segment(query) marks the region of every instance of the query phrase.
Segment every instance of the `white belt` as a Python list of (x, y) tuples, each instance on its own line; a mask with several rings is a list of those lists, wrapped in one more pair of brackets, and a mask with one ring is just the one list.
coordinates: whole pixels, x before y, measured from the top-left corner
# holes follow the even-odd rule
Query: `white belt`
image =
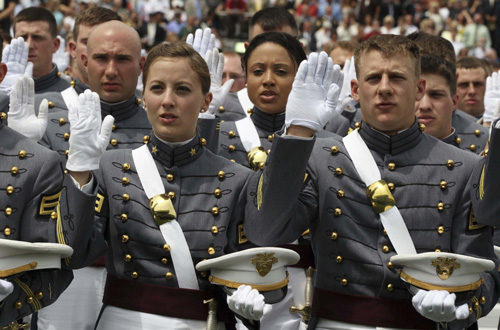
[(246, 117), (246, 118), (236, 121), (235, 120), (235, 124), (243, 146), (247, 152), (256, 147), (260, 147), (261, 145), (260, 139), (258, 133), (254, 124), (250, 117)]
[(240, 103), (244, 111), (247, 116), (250, 116), (250, 113), (246, 110), (252, 109), (254, 105), (251, 101), (248, 96), (248, 92), (247, 88), (243, 88), (243, 89), (237, 92), (237, 96)]
[(69, 87), (61, 92), (61, 95), (68, 109), (72, 109), (80, 107), (79, 106), (78, 94), (74, 88), (73, 87)]
[[(356, 129), (349, 134), (343, 138), (343, 142), (356, 169), (364, 183), (368, 186), (375, 182), (381, 180), (381, 175), (376, 163), (370, 151)], [(392, 244), (398, 254), (416, 254), (416, 250), (405, 223), (396, 205), (379, 214), (382, 223)]]
[[(180, 288), (194, 289), (199, 290), (198, 283), (190, 251), (183, 232), (178, 222), (174, 219), (159, 226), (161, 232), (166, 242), (170, 247), (170, 252), (178, 282)], [(132, 154), (139, 178), (146, 194), (149, 199), (155, 196), (165, 193), (165, 189), (154, 160), (147, 146), (147, 144), (141, 147), (133, 150)]]

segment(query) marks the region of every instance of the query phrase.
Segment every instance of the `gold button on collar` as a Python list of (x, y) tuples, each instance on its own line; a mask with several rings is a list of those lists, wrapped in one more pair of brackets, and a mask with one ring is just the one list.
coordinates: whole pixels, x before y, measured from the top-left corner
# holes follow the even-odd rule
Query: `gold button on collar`
[(252, 110), (251, 108), (247, 110), (247, 113), (251, 115), (253, 114), (253, 108)]
[(75, 82), (73, 79), (70, 83), (70, 86), (73, 87), (75, 86)]
[(447, 182), (443, 180), (443, 181), (440, 182), (440, 188), (444, 190), (445, 189), (447, 188)]
[(170, 251), (170, 247), (169, 244), (165, 244), (163, 245), (163, 249), (165, 252), (169, 252)]
[(167, 280), (171, 280), (173, 278), (173, 274), (171, 272), (167, 272), (165, 275), (165, 277)]
[(336, 240), (338, 237), (338, 233), (336, 232), (332, 232), (331, 237), (332, 240)]
[(337, 194), (338, 198), (343, 198), (345, 196), (345, 192), (342, 190), (338, 190)]
[(425, 124), (419, 124), (419, 130), (422, 132), (424, 132), (426, 128)]
[(57, 74), (58, 77), (61, 77), (62, 73), (58, 71)]
[(142, 99), (140, 98), (136, 98), (136, 104), (139, 105), (142, 103)]
[(150, 136), (149, 135), (145, 135), (143, 138), (143, 142), (146, 144), (149, 142), (150, 138)]
[(460, 144), (462, 141), (463, 140), (459, 137), (457, 137), (455, 141), (457, 144)]
[(354, 125), (355, 128), (357, 129), (361, 128), (361, 122), (356, 122)]
[(382, 252), (384, 253), (388, 253), (390, 250), (388, 246), (386, 245), (385, 244), (382, 248)]
[(438, 234), (440, 234), (440, 235), (444, 233), (445, 230), (443, 226), (439, 226), (437, 230)]
[(122, 165), (122, 169), (125, 171), (129, 171), (131, 167), (129, 163), (125, 163)]
[(396, 164), (391, 162), (391, 163), (388, 164), (388, 169), (391, 171), (395, 170), (396, 166)]
[(130, 198), (129, 194), (126, 194), (126, 193), (122, 195), (122, 200), (125, 202), (129, 200)]
[(27, 154), (25, 150), (20, 150), (18, 154), (19, 158), (23, 159), (24, 158), (25, 158)]
[(127, 235), (122, 235), (121, 241), (123, 242), (121, 243), (127, 243), (129, 240), (129, 236)]
[(132, 258), (132, 257), (130, 254), (126, 254), (124, 258), (124, 259), (126, 262), (130, 262)]
[(11, 173), (14, 175), (18, 174), (19, 170), (18, 167), (15, 166), (11, 168)]
[(207, 142), (205, 138), (200, 138), (200, 145), (202, 146), (206, 146)]
[(212, 226), (211, 229), (212, 234), (218, 234), (219, 230), (217, 226)]
[(340, 216), (342, 213), (341, 209), (339, 208), (335, 208), (334, 213), (335, 216)]
[(167, 181), (172, 182), (174, 180), (174, 176), (171, 174), (167, 174), (166, 179), (167, 177)]
[(213, 247), (209, 247), (208, 250), (207, 249), (209, 255), (211, 255), (215, 254), (215, 249)]

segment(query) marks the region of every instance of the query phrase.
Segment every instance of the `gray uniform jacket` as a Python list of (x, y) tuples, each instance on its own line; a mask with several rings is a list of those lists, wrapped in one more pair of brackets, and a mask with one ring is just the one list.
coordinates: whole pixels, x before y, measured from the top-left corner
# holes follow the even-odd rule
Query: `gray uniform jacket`
[[(341, 294), (390, 299), (407, 305), (410, 313), (417, 313), (411, 306), (411, 296), (392, 265), (387, 263), (395, 252), (366, 194), (366, 187), (354, 167), (340, 138), (309, 140), (280, 137), (276, 135), (267, 164), (260, 179), (251, 183), (251, 189), (256, 197), (253, 209), (245, 219), (245, 233), (252, 242), (259, 245), (274, 245), (293, 241), (309, 228), (317, 267), (315, 287), (326, 291)], [(412, 127), (390, 138), (362, 123), (359, 133), (369, 148), (380, 170), (382, 179), (387, 182), (412, 238), (418, 253), (438, 250), (488, 258), (498, 262), (493, 252), (492, 228), (479, 226), (473, 221), (468, 183), (473, 168), (478, 160), (477, 156), (446, 144), (421, 132), (416, 120)], [(480, 300), (483, 296), (485, 303), (479, 306), (461, 326), (473, 323), (478, 314), (485, 315), (499, 299), (498, 274), (496, 270), (482, 274), (485, 283), (473, 294)], [(405, 318), (397, 308), (382, 316), (387, 320), (402, 320), (397, 327), (402, 328), (413, 326), (405, 323)], [(331, 310), (331, 319), (342, 320), (342, 316)], [(303, 183), (307, 165), (308, 180)]]
[(35, 94), (38, 94), (48, 92), (60, 92), (69, 87), (70, 87), (70, 82), (62, 77), (62, 73), (58, 71), (57, 65), (53, 64), (52, 70), (46, 75), (38, 78), (34, 78), (35, 88)]
[[(63, 110), (67, 111), (68, 107), (65, 102), (61, 94), (62, 91), (48, 91), (43, 93), (37, 94), (35, 96), (35, 111), (38, 115), (39, 106), (42, 100), (46, 98), (49, 103), (49, 112), (57, 112)], [(78, 95), (82, 93), (90, 87), (86, 85), (77, 78), (69, 84), (75, 89)]]
[[(0, 146), (0, 238), (5, 239), (34, 242), (66, 243), (59, 238), (65, 227), (59, 227), (60, 222), (55, 211), (62, 188), (63, 178), (62, 168), (57, 154), (33, 142), (4, 125), (0, 122), (0, 141), (5, 141)], [(8, 278), (14, 285), (14, 291), (0, 305), (0, 327), (34, 312), (53, 303), (70, 283), (73, 277), (72, 272), (64, 267), (64, 261), (62, 261), (63, 270), (37, 270), (25, 272)]]
[(246, 117), (245, 111), (247, 111), (250, 109), (243, 109), (243, 108), (238, 98), (237, 93), (229, 93), (224, 101), (222, 108), (217, 109), (215, 114), (223, 120), (226, 121), (234, 121), (242, 119)]
[[(70, 183), (67, 187), (68, 200), (73, 207), (61, 207), (63, 213), (69, 212), (69, 217), (79, 217), (82, 209), (87, 216), (80, 222), (80, 230), (76, 231), (73, 242), (81, 247), (80, 240), (85, 242), (86, 249), (74, 251), (76, 256), (70, 267), (82, 267), (90, 264), (106, 250), (107, 268), (109, 274), (122, 278), (163, 286), (178, 287), (177, 278), (169, 251), (164, 248), (165, 241), (149, 210), (147, 197), (140, 182), (130, 150), (106, 151), (101, 161), (100, 170), (96, 175), (99, 186), (97, 197), (87, 195)], [(229, 252), (241, 249), (249, 244), (243, 234), (242, 226), (246, 201), (247, 184), (252, 171), (215, 155), (202, 146), (197, 136), (186, 145), (173, 149), (163, 143), (152, 134), (148, 147), (152, 154), (165, 187), (165, 192), (171, 196), (177, 215), (177, 219), (184, 233), (195, 264), (203, 259), (214, 258)], [(201, 290), (206, 289), (208, 282), (205, 273), (197, 272)], [(93, 211), (95, 206), (96, 216), (87, 210)]]
[(460, 110), (454, 110), (452, 117), (452, 125), (456, 131), (456, 145), (461, 149), (471, 151), (479, 155), (485, 147), (488, 140), (489, 133), (487, 128), (477, 123), (475, 118)]
[[(101, 101), (101, 110), (102, 118), (109, 114), (115, 118), (114, 127), (111, 135), (111, 139), (107, 149), (110, 150), (123, 149), (127, 148), (132, 149), (138, 147), (148, 140), (151, 126), (147, 118), (146, 112), (140, 104), (142, 101), (134, 96), (123, 102), (115, 104), (109, 104)], [(42, 139), (41, 144), (57, 152), (60, 156), (64, 166), (67, 160), (67, 152), (69, 148), (70, 125), (68, 118), (68, 111), (63, 110), (58, 112), (49, 113), (48, 126), (45, 134)]]

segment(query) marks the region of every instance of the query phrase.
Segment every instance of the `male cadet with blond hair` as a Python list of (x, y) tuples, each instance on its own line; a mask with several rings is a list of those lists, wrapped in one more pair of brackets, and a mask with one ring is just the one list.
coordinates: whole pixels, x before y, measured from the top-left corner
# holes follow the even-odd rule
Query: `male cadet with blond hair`
[(53, 55), (58, 49), (60, 45), (60, 41), (57, 37), (57, 25), (53, 14), (46, 9), (38, 7), (30, 7), (22, 10), (16, 15), (13, 25), (14, 37), (22, 37), (29, 46), (28, 61), (33, 62), (33, 78), (35, 82), (35, 93), (37, 94), (49, 91), (61, 91), (70, 86), (69, 77), (65, 77), (58, 70), (57, 65), (53, 63)]
[[(146, 114), (135, 94), (138, 78), (143, 69), (144, 59), (140, 56), (141, 48), (139, 36), (136, 31), (125, 23), (116, 20), (112, 20), (98, 25), (91, 29), (83, 29), (81, 24), (77, 39), (81, 41), (82, 33), (86, 33), (88, 37), (86, 51), (75, 49), (75, 53), (80, 53), (82, 68), (87, 73), (81, 72), (79, 78), (87, 83), (91, 90), (99, 94), (101, 106), (101, 114), (103, 118), (110, 114), (116, 119), (107, 149), (111, 150), (137, 147), (148, 141), (151, 127)], [(38, 325), (40, 329), (87, 329), (95, 324), (100, 310), (106, 274), (103, 259), (99, 259), (94, 265), (75, 272), (75, 282), (70, 293), (64, 297), (66, 303), (61, 302), (61, 306), (39, 313)], [(70, 123), (67, 110), (50, 113), (47, 131), (41, 142), (59, 153), (64, 165), (67, 160), (67, 151), (69, 147)], [(73, 143), (84, 144), (88, 141), (77, 141)], [(62, 307), (66, 317), (61, 317)]]
[[(471, 220), (471, 200), (467, 187), (472, 170), (479, 158), (475, 155), (446, 144), (422, 132), (415, 117), (414, 106), (424, 96), (425, 82), (420, 76), (420, 56), (418, 46), (403, 36), (381, 35), (366, 40), (354, 51), (357, 79), (351, 80), (352, 98), (360, 102), (363, 121), (359, 127), (344, 138), (336, 137), (314, 140), (313, 135), (322, 128), (335, 108), (338, 88), (329, 86), (327, 54), (311, 54), (299, 69), (288, 101), (284, 133), (276, 134), (266, 166), (263, 172), (253, 178), (251, 196), (255, 196), (253, 211), (245, 220), (245, 235), (254, 243), (260, 245), (274, 245), (292, 241), (309, 228), (317, 268), (312, 313), (311, 329), (351, 329), (361, 324), (372, 330), (377, 327), (407, 329), (433, 329), (440, 323), (449, 328), (466, 328), (491, 310), (498, 300), (500, 280), (496, 269), (474, 274), (482, 279), (482, 286), (475, 285), (466, 296), (451, 294), (445, 290), (422, 290), (413, 297), (390, 258), (395, 255), (439, 251), (491, 259), (495, 269), (500, 264), (493, 253), (492, 227), (477, 227)], [(377, 182), (387, 198), (379, 203), (374, 193), (367, 196), (367, 187)]]

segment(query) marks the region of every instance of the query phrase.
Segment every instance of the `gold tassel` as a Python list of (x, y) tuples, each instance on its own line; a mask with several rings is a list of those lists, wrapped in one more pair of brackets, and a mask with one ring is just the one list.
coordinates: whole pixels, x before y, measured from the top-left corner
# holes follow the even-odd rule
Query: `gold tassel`
[(263, 198), (262, 198), (263, 180), (263, 175), (262, 173), (259, 179), (257, 195), (257, 207), (259, 211), (260, 209), (262, 204)]
[(216, 300), (212, 298), (212, 299), (203, 301), (204, 304), (208, 304), (208, 310), (209, 308), (207, 320), (207, 325), (206, 329), (209, 330), (216, 330), (217, 328), (217, 319), (216, 315), (217, 309), (217, 302)]
[(483, 165), (483, 166), (480, 178), (479, 187), (479, 196), (481, 200), (483, 199), (484, 195), (484, 185), (485, 169), (485, 165)]

